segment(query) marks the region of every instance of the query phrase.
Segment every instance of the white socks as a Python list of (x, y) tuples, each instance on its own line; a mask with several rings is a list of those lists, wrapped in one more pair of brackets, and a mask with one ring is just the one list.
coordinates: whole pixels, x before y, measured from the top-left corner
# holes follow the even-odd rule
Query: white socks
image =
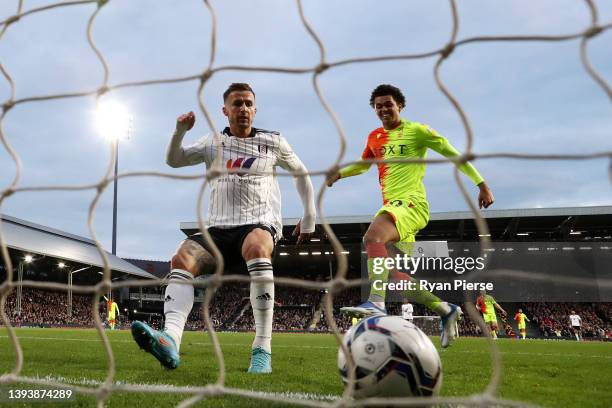
[[(274, 284), (272, 281), (266, 282), (254, 282), (252, 281), (250, 285), (250, 298), (255, 324), (256, 333), (252, 348), (260, 347), (271, 354), (271, 344), (274, 300)], [(273, 270), (271, 260), (266, 258), (256, 258), (246, 262), (249, 273), (252, 278), (273, 278)]]
[[(190, 285), (180, 284), (175, 282), (192, 282), (194, 278), (190, 272), (180, 269), (173, 269), (169, 276), (169, 283), (165, 290), (164, 303), (165, 324), (164, 330), (175, 342), (178, 350), (180, 346), (185, 324), (194, 302), (194, 288)], [(260, 347), (271, 354), (271, 344), (274, 298), (274, 284), (271, 280), (267, 282), (250, 282), (250, 297), (255, 323), (256, 335), (252, 347)], [(266, 258), (258, 258), (246, 262), (249, 273), (252, 278), (273, 278), (273, 271), (271, 260)]]
[(192, 285), (180, 284), (175, 282), (193, 282), (194, 277), (190, 272), (180, 269), (173, 269), (169, 276), (169, 282), (166, 288), (164, 298), (164, 306), (165, 322), (164, 331), (176, 342), (177, 352), (180, 348), (181, 340), (185, 324), (194, 302), (194, 289)]

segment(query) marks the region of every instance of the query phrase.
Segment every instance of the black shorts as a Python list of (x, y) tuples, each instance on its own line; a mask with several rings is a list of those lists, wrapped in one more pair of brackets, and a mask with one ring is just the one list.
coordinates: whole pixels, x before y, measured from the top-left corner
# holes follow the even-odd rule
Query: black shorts
[[(213, 241), (220, 251), (223, 257), (225, 264), (225, 271), (228, 273), (247, 273), (246, 265), (242, 256), (242, 246), (245, 238), (252, 230), (258, 228), (268, 231), (271, 235), (275, 246), (277, 239), (276, 230), (270, 226), (262, 224), (249, 224), (241, 226), (228, 228), (209, 227), (208, 231), (211, 236)], [(187, 238), (197, 243), (212, 254), (211, 249), (204, 239), (202, 233), (197, 233)]]

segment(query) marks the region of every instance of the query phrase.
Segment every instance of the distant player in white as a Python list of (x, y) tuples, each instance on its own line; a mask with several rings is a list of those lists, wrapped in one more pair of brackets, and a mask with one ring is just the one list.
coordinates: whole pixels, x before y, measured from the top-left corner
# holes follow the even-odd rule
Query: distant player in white
[[(250, 277), (258, 279), (251, 282), (250, 293), (256, 332), (251, 354), (251, 362), (248, 371), (252, 373), (271, 373), (271, 342), (274, 296), (274, 282), (262, 282), (260, 278), (273, 279), (273, 270), (271, 260), (275, 244), (282, 234), (281, 201), (279, 186), (274, 172), (277, 165), (288, 171), (307, 172), (306, 168), (280, 133), (251, 127), (256, 113), (255, 95), (249, 84), (233, 83), (223, 94), (224, 104), (222, 110), (229, 123), (220, 136), (220, 143), (216, 144), (213, 135), (206, 136), (190, 146), (182, 147), (182, 139), (195, 123), (195, 115), (191, 112), (180, 116), (167, 151), (167, 162), (172, 168), (205, 163), (208, 170), (219, 155), (224, 168), (237, 170), (211, 180), (208, 214), (208, 231), (222, 254), (227, 268), (246, 265)], [(194, 303), (194, 288), (190, 285), (182, 285), (177, 282), (192, 282), (195, 276), (214, 271), (215, 261), (201, 234), (195, 234), (181, 243), (171, 261), (171, 272), (165, 294), (165, 326), (162, 332), (154, 331), (140, 321), (132, 325), (132, 334), (141, 347), (152, 354), (167, 368), (176, 368), (180, 362), (178, 353), (185, 323)], [(296, 184), (304, 209), (303, 217), (292, 234), (299, 235), (298, 244), (309, 240), (315, 228), (315, 207), (310, 177), (295, 177)]]
[(401, 305), (402, 318), (412, 323), (414, 319), (413, 312), (414, 311), (413, 306), (411, 303), (406, 303)]
[(570, 316), (569, 314), (569, 318), (572, 330), (578, 342), (582, 340), (581, 329), (581, 320), (580, 316), (576, 314), (574, 310), (572, 310)]

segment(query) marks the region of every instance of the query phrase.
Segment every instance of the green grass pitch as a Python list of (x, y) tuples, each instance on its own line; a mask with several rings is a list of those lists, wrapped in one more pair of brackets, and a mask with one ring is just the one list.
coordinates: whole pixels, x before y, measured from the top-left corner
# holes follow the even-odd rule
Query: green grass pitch
[[(500, 339), (498, 344), (503, 355), (503, 378), (500, 397), (523, 401), (547, 407), (612, 407), (612, 343), (530, 340), (524, 341)], [(312, 398), (332, 398), (341, 394), (342, 387), (336, 366), (337, 349), (333, 336), (325, 334), (288, 334), (274, 333), (273, 338), (273, 374), (254, 376), (246, 373), (250, 355), (251, 333), (220, 333), (219, 337), (225, 357), (227, 386), (280, 394), (293, 393)], [(107, 363), (103, 349), (95, 330), (47, 329), (17, 329), (25, 359), (22, 375), (54, 378), (82, 385), (94, 385), (105, 378)], [(116, 381), (140, 384), (162, 384), (202, 386), (217, 380), (217, 366), (207, 333), (186, 332), (183, 340), (181, 367), (172, 371), (164, 370), (153, 357), (138, 349), (128, 330), (107, 332), (116, 358), (117, 372)], [(486, 343), (483, 339), (459, 338), (449, 349), (441, 351), (444, 380), (441, 395), (446, 396), (464, 396), (481, 391), (487, 384), (492, 369)], [(107, 403), (110, 407), (160, 407), (173, 406), (189, 396), (180, 394), (114, 393)], [(249, 407), (272, 406), (265, 402), (227, 396), (202, 401), (196, 406), (209, 407)], [(4, 374), (13, 368), (14, 356), (5, 328), (0, 333), (0, 370)], [(62, 403), (61, 406), (94, 406), (93, 397), (79, 395), (74, 403)], [(30, 406), (42, 407), (48, 404), (36, 403)], [(0, 391), (7, 393), (6, 387)]]

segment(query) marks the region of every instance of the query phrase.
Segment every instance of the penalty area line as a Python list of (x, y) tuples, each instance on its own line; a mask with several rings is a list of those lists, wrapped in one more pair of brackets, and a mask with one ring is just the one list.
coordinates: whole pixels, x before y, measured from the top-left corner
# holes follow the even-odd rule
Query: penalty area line
[[(278, 392), (267, 392), (256, 390), (250, 390), (244, 389), (244, 391), (249, 391), (257, 394), (261, 396), (270, 397), (318, 401), (333, 401), (341, 399), (341, 396), (329, 394), (321, 394), (305, 392), (296, 392), (292, 391)], [(38, 376), (34, 377), (27, 377), (38, 380), (63, 383), (72, 385), (97, 387), (101, 385), (101, 381), (84, 378), (78, 379), (68, 378), (60, 376), (47, 376), (43, 377)], [(154, 387), (158, 386), (173, 389), (183, 388), (171, 384), (149, 383), (132, 383), (120, 381), (115, 381), (112, 385), (126, 385), (148, 387)]]

